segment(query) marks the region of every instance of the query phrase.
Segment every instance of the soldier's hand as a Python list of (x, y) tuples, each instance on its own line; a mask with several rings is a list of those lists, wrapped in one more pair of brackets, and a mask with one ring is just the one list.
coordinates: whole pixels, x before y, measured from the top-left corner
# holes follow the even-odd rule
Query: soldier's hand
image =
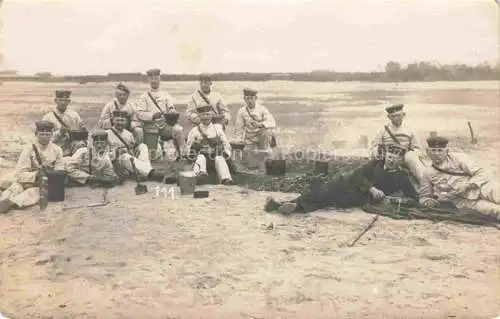
[(155, 120), (160, 119), (162, 117), (162, 113), (160, 112), (156, 112), (155, 114), (154, 112), (152, 119)]
[(385, 196), (384, 192), (374, 187), (373, 186), (370, 190), (370, 194), (376, 199), (383, 199)]
[(59, 131), (61, 135), (65, 135), (65, 134), (69, 133), (69, 129), (68, 128), (63, 126), (64, 127), (61, 127)]
[(122, 155), (128, 152), (127, 151), (125, 148), (118, 148), (116, 151), (116, 158), (118, 158)]

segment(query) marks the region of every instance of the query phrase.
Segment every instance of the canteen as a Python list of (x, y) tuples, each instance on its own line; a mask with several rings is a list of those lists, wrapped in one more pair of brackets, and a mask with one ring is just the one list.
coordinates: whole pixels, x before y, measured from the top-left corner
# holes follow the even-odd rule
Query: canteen
[(45, 172), (48, 180), (48, 202), (60, 202), (65, 200), (65, 188), (66, 172), (62, 170), (53, 170)]
[(315, 161), (314, 169), (314, 173), (315, 175), (328, 174), (328, 164), (330, 163), (323, 161)]
[(265, 159), (265, 165), (266, 175), (271, 176), (285, 176), (286, 172), (286, 161), (282, 159), (275, 160), (271, 159), (267, 159), (266, 161)]
[(180, 188), (180, 191), (181, 195), (187, 195), (194, 194), (196, 186), (196, 175), (194, 171), (182, 171), (178, 173), (178, 184)]

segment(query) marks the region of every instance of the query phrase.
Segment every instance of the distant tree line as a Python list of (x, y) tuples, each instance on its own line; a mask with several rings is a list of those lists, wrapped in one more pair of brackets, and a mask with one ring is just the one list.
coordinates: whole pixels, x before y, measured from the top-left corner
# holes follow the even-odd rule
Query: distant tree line
[[(397, 62), (390, 61), (386, 65), (384, 71), (380, 72), (337, 72), (329, 70), (317, 70), (309, 72), (295, 73), (250, 73), (246, 72), (218, 73), (213, 74), (215, 81), (262, 81), (279, 80), (325, 82), (356, 81), (381, 82), (408, 82), (431, 81), (469, 81), (492, 80), (500, 80), (500, 62), (493, 66), (487, 63), (471, 66), (463, 64), (448, 64), (442, 65), (424, 61), (409, 64), (404, 66)], [(50, 82), (59, 82), (63, 81), (80, 83), (97, 82), (113, 82), (124, 81), (147, 82), (147, 75), (140, 73), (110, 73), (103, 75), (59, 76), (55, 76), (48, 72), (41, 72), (31, 76), (20, 76), (9, 74), (0, 75), (1, 80), (12, 80)], [(198, 81), (198, 74), (163, 74), (161, 77), (163, 81)]]

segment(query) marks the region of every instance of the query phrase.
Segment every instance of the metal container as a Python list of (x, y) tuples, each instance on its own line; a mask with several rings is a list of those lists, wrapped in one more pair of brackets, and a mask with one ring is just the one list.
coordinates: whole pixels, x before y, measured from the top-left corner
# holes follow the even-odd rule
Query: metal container
[[(65, 171), (52, 170), (54, 171), (48, 171), (47, 173), (48, 193), (47, 197), (49, 202), (59, 202), (65, 200), (65, 185), (66, 175)], [(43, 188), (43, 177), (42, 182), (41, 188)]]
[(192, 171), (180, 171), (178, 175), (178, 184), (180, 188), (180, 191), (181, 195), (187, 195), (194, 194), (194, 193), (196, 186), (196, 174)]

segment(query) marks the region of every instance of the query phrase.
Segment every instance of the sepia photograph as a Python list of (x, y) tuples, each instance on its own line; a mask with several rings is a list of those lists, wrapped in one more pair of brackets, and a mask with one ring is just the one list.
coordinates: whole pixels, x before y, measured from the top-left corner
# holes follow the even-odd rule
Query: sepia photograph
[(91, 0), (0, 0), (0, 319), (65, 319), (69, 318), (122, 319), (265, 319), (398, 318), (421, 319), (459, 318), (500, 319), (500, 2), (496, 0)]

